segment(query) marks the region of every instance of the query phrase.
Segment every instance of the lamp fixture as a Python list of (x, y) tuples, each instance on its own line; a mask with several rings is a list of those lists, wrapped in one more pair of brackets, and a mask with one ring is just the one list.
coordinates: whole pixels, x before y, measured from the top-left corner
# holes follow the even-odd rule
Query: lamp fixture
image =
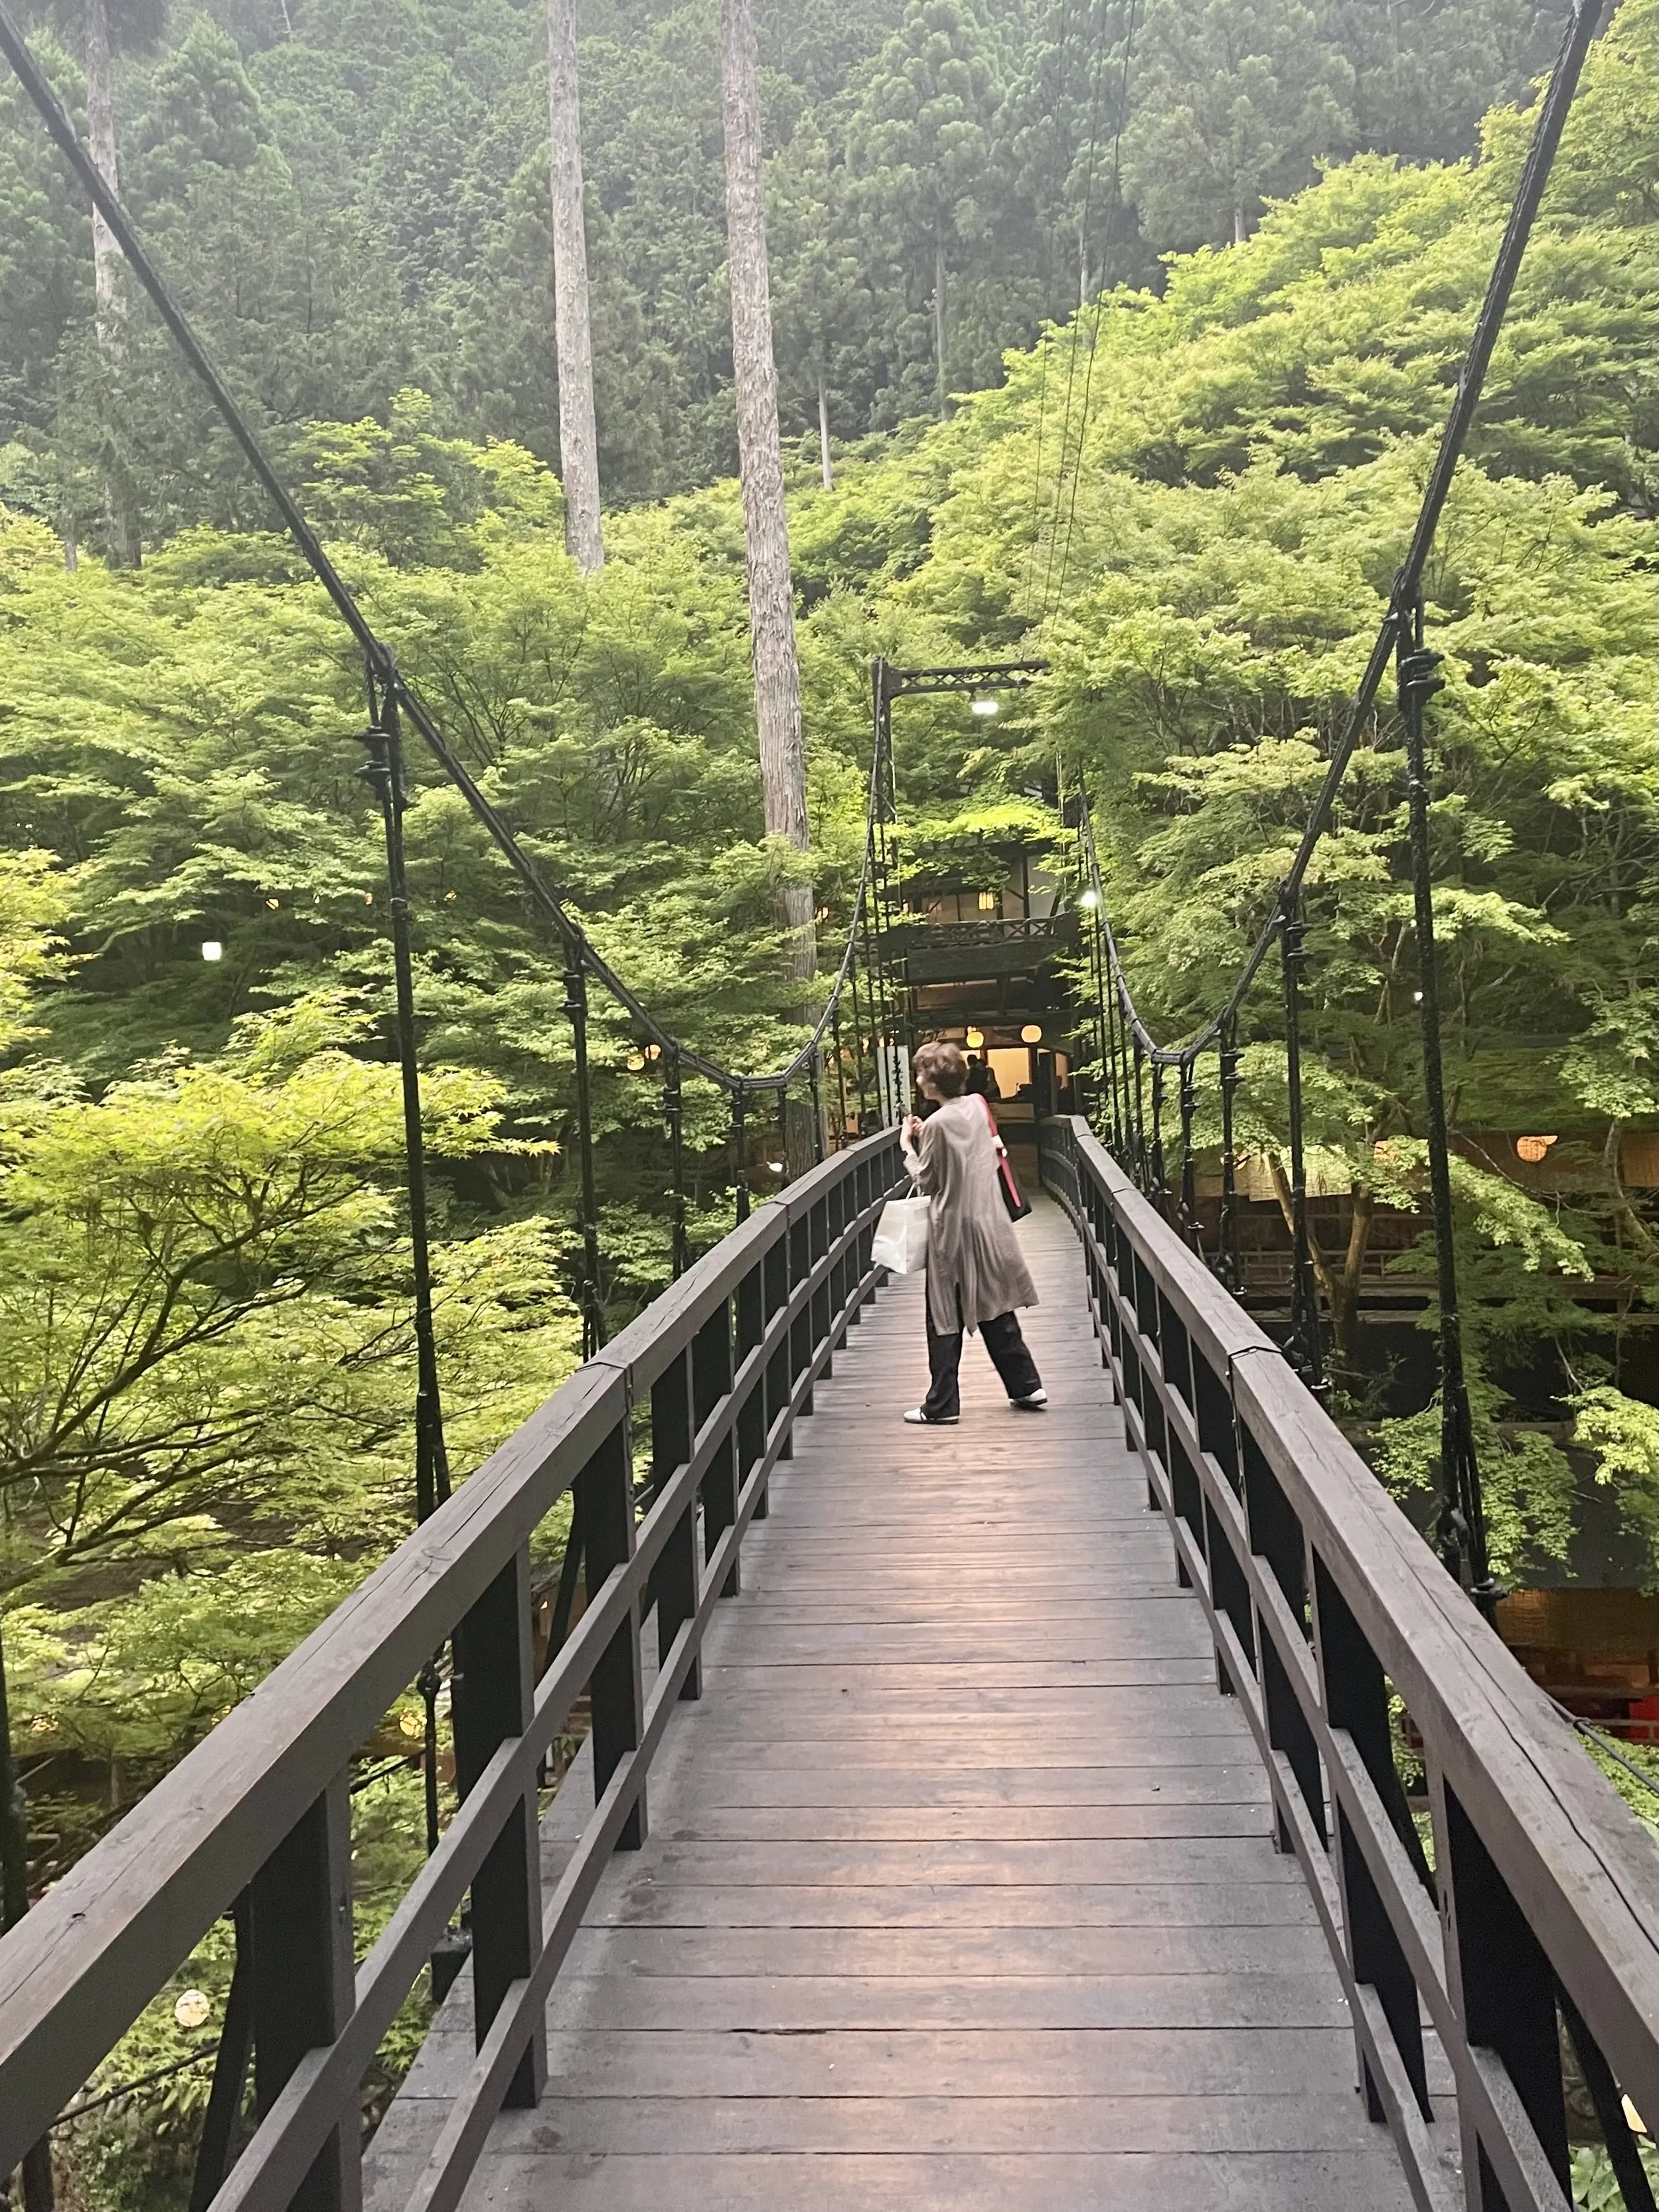
[(779, 1161), (769, 1161), (766, 1164), (771, 1172), (781, 1176), (787, 1171), (785, 1163)]
[(644, 1060), (648, 1063), (654, 1063), (661, 1057), (661, 1046), (653, 1041), (647, 1042), (642, 1048)]
[(969, 1050), (976, 1050), (983, 1048), (985, 1042), (983, 1032), (976, 1028), (969, 1028), (966, 1032), (965, 1042)]
[(1042, 1027), (1038, 1024), (1027, 1024), (1022, 1027), (1020, 1034), (1022, 1042), (1029, 1045), (1037, 1045), (1042, 1043), (1043, 1036)]
[(1091, 887), (1080, 894), (1078, 902), (1080, 908), (1091, 910), (1097, 907), (1098, 903), (1097, 895)]
[(212, 2012), (211, 2002), (207, 1994), (198, 1990), (191, 1989), (183, 1991), (176, 2000), (173, 2009), (175, 2023), (186, 2029), (195, 2029), (204, 2025)]
[(645, 1056), (642, 1052), (636, 1051), (628, 1055), (625, 1065), (629, 1072), (641, 1072), (646, 1065)]
[(210, 939), (203, 941), (200, 947), (201, 956), (204, 961), (210, 963), (221, 961), (223, 956), (223, 946), (222, 941)]
[(970, 703), (970, 711), (976, 716), (988, 719), (995, 717), (1000, 713), (1000, 702), (994, 696), (980, 696), (973, 699)]
[(1516, 1139), (1515, 1148), (1519, 1158), (1529, 1164), (1537, 1164), (1544, 1160), (1549, 1149), (1559, 1140), (1556, 1134), (1542, 1135), (1523, 1135)]

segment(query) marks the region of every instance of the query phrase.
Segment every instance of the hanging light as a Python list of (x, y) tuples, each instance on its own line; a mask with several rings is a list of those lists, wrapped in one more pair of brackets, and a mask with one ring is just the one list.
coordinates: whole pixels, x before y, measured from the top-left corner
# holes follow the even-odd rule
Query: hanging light
[(210, 963), (221, 961), (223, 956), (223, 946), (222, 941), (210, 939), (203, 941), (200, 947), (201, 956), (204, 961)]
[(1029, 1045), (1037, 1045), (1042, 1042), (1043, 1032), (1041, 1024), (1033, 1023), (1024, 1025), (1020, 1033), (1022, 1041)]
[(1080, 894), (1078, 903), (1081, 908), (1092, 910), (1098, 905), (1098, 896), (1091, 887), (1085, 890)]
[(994, 717), (1000, 713), (1000, 702), (993, 696), (980, 696), (973, 699), (970, 703), (970, 710), (975, 715), (987, 719)]
[(270, 910), (278, 910), (280, 907), (280, 900), (275, 896), (267, 897), (264, 902), (267, 908)]
[(628, 1071), (635, 1073), (642, 1071), (646, 1064), (645, 1054), (641, 1052), (636, 1051), (628, 1055), (625, 1065)]
[(771, 1172), (781, 1176), (786, 1173), (786, 1164), (781, 1161), (769, 1161), (766, 1164)]
[(374, 896), (372, 890), (368, 890), (363, 893), (363, 904), (372, 906), (374, 902)]
[(212, 2009), (210, 1999), (206, 1993), (194, 1989), (184, 1990), (178, 1997), (173, 2008), (175, 2023), (186, 2029), (195, 2029), (204, 2025), (210, 2016)]
[(969, 1027), (966, 1032), (965, 1042), (970, 1050), (976, 1050), (983, 1048), (985, 1042), (984, 1033), (980, 1030)]
[(1516, 1152), (1521, 1159), (1530, 1164), (1537, 1164), (1544, 1160), (1549, 1149), (1559, 1140), (1556, 1134), (1543, 1135), (1522, 1135), (1516, 1140)]
[(643, 1047), (643, 1057), (647, 1063), (654, 1063), (660, 1058), (662, 1048), (653, 1041), (646, 1043)]

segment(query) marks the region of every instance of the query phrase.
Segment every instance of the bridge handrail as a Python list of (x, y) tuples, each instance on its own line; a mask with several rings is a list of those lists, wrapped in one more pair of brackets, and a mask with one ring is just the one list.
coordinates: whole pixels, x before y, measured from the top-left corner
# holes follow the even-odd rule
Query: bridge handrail
[[(1276, 1346), (1144, 1197), (1080, 1118), (1042, 1124), (1042, 1176), (1079, 1230), (1093, 1317), (1156, 1507), (1170, 1523), (1181, 1578), (1196, 1589), (1214, 1631), (1220, 1686), (1239, 1696), (1268, 1773), (1282, 1846), (1299, 1857), (1352, 2006), (1368, 2102), (1396, 2136), (1419, 2206), (1492, 2205), (1480, 2177), (1484, 2161), (1511, 2212), (1562, 2212), (1568, 2151), (1557, 2020), (1558, 2002), (1615, 2157), (1634, 2159), (1613, 2079), (1651, 2124), (1659, 2100), (1659, 1859), (1638, 1821)], [(1420, 1735), (1436, 1848), (1431, 1869), (1393, 1761), (1390, 1688)], [(1445, 2051), (1455, 2082), (1462, 2160), (1431, 2117), (1419, 2001)]]
[[(611, 1849), (643, 1838), (646, 1771), (675, 1701), (689, 1684), (716, 1599), (735, 1588), (739, 1543), (818, 1376), (876, 1285), (867, 1255), (877, 1212), (898, 1170), (896, 1132), (888, 1130), (831, 1156), (729, 1235), (562, 1386), (434, 1513), (0, 1942), (0, 2175), (15, 2167), (210, 1928), (246, 1892), (251, 1899), (258, 2130), (213, 2201), (219, 2208), (348, 2207), (355, 2201), (358, 2086), (392, 2019), (470, 1887), (479, 2064), (413, 2203), (453, 2204), (501, 2099), (532, 2102), (541, 2086), (540, 2018), (546, 1995)], [(395, 1701), (451, 1635), (459, 1809), (387, 1927), (354, 1972), (349, 1917), (349, 1765)], [(538, 1832), (537, 1770), (585, 1686), (591, 1686), (597, 1807), (542, 1923)], [(573, 1484), (584, 1488), (589, 1604), (538, 1682), (532, 1679), (528, 1542), (538, 1523)], [(632, 1416), (650, 1395), (655, 1494), (635, 1528)], [(641, 1620), (656, 1604), (660, 1670), (647, 1694), (640, 1648)], [(696, 1506), (702, 1492), (707, 1556), (696, 1557)]]

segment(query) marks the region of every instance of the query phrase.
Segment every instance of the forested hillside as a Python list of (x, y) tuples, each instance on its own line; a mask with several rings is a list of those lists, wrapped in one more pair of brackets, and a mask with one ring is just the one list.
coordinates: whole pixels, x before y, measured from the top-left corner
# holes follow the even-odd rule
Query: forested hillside
[[(1364, 149), (1443, 160), (1470, 152), (1482, 111), (1520, 94), (1553, 51), (1556, 10), (1534, 0), (770, 0), (759, 9), (775, 325), (787, 433), (814, 434), (820, 404), (839, 443), (939, 410), (941, 395), (997, 381), (1001, 356), (1106, 283), (1158, 281), (1161, 254), (1253, 230), (1267, 201), (1310, 182), (1317, 162)], [(537, 0), (110, 0), (115, 149), (123, 190), (245, 401), (289, 446), (307, 420), (381, 416), (405, 384), (431, 393), (443, 431), (514, 441), (557, 466), (544, 10)], [(727, 474), (734, 465), (715, 10), (641, 0), (593, 0), (581, 9), (582, 111), (603, 481), (611, 502), (659, 497)], [(116, 449), (143, 543), (198, 520), (239, 526), (258, 514), (226, 442), (147, 315), (138, 314), (115, 389), (92, 341), (93, 273), (86, 219), (10, 84), (0, 88), (0, 483), (61, 529), (101, 545), (100, 454)], [(66, 0), (23, 9), (70, 106), (84, 107), (84, 9)]]
[[(607, 954), (667, 1024), (737, 1066), (776, 1066), (803, 1032), (775, 919), (779, 878), (808, 882), (834, 943), (847, 912), (868, 769), (869, 660), (1041, 654), (1053, 672), (988, 728), (959, 699), (908, 702), (899, 737), (899, 831), (967, 881), (1016, 823), (1060, 857), (1056, 761), (1087, 774), (1126, 949), (1147, 1018), (1172, 1037), (1191, 1031), (1270, 908), (1380, 618), (1513, 192), (1558, 10), (1499, 0), (774, 6), (762, 15), (812, 851), (763, 830), (724, 297), (718, 64), (710, 11), (595, 5), (583, 14), (582, 73), (607, 561), (586, 578), (563, 549), (539, 11), (481, 0), (228, 0), (189, 16), (112, 6), (124, 189), (379, 629)], [(136, 309), (112, 363), (94, 331), (93, 257), (79, 204), (9, 86), (0, 87), (0, 1545), (15, 1724), (42, 1755), (46, 1880), (197, 1739), (408, 1528), (412, 1511), (408, 1230), (389, 1022), (380, 820), (361, 777), (362, 667), (164, 343)], [(1654, 1129), (1654, 898), (1659, 853), (1652, 757), (1659, 0), (1623, 0), (1587, 70), (1429, 576), (1429, 623), (1449, 682), (1436, 707), (1434, 835), (1460, 1222), (1481, 1462), (1504, 1571), (1558, 1557), (1588, 1479), (1652, 1546), (1653, 1194), (1626, 1172), (1631, 1133)], [(408, 820), (422, 1048), (435, 1162), (441, 1356), (458, 1478), (575, 1362), (569, 1048), (557, 952), (458, 795), (419, 757)], [(1324, 1287), (1340, 1355), (1376, 1206), (1420, 1203), (1421, 1069), (1402, 862), (1405, 762), (1392, 712), (1367, 732), (1310, 884), (1308, 1036), (1319, 1174), (1352, 1198), (1358, 1250), (1326, 1255)], [(597, 995), (592, 1016), (605, 1296), (623, 1319), (669, 1279), (658, 1073)], [(204, 2074), (83, 2124), (75, 2139), (82, 2201), (99, 2212), (181, 2202)], [(1403, 1488), (1434, 1456), (1431, 1413), (1385, 1420), (1385, 1379), (1342, 1369), (1337, 1407)], [(1285, 1141), (1283, 1050), (1269, 1006), (1249, 1026), (1242, 1143), (1275, 1159)], [(416, 1784), (395, 1778), (359, 1870), (368, 1931), (413, 1851)], [(730, 1225), (720, 1102), (687, 1091), (699, 1243)], [(111, 2063), (111, 2081), (189, 2057), (170, 2003), (155, 2006)], [(1488, 1134), (1537, 1127), (1577, 1164), (1559, 1188), (1528, 1182)], [(107, 559), (107, 488), (128, 486), (143, 541), (138, 565)], [(37, 46), (79, 99), (75, 16), (37, 16)], [(219, 1936), (191, 1963), (216, 2004), (229, 1970)], [(823, 480), (816, 417), (822, 390), (835, 433), (834, 483)]]

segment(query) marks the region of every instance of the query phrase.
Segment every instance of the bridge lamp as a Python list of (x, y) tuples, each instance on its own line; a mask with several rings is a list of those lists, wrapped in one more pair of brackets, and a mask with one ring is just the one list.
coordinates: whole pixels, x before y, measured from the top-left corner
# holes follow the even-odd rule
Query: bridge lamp
[(210, 939), (202, 942), (200, 948), (201, 956), (205, 962), (211, 963), (220, 962), (223, 956), (223, 945), (221, 941)]
[(1026, 1024), (1020, 1031), (1022, 1042), (1029, 1045), (1038, 1045), (1042, 1043), (1043, 1036), (1042, 1026), (1036, 1024)]
[(980, 696), (973, 699), (970, 703), (970, 712), (976, 716), (988, 719), (995, 717), (1000, 713), (1000, 702), (994, 696)]
[(1078, 902), (1080, 908), (1093, 910), (1099, 903), (1097, 893), (1091, 888), (1081, 892)]
[(625, 1065), (628, 1071), (635, 1073), (642, 1071), (646, 1065), (646, 1060), (643, 1053), (636, 1051), (628, 1055)]
[(983, 1048), (985, 1042), (983, 1032), (978, 1029), (969, 1028), (966, 1032), (965, 1042), (969, 1050), (976, 1050)]

